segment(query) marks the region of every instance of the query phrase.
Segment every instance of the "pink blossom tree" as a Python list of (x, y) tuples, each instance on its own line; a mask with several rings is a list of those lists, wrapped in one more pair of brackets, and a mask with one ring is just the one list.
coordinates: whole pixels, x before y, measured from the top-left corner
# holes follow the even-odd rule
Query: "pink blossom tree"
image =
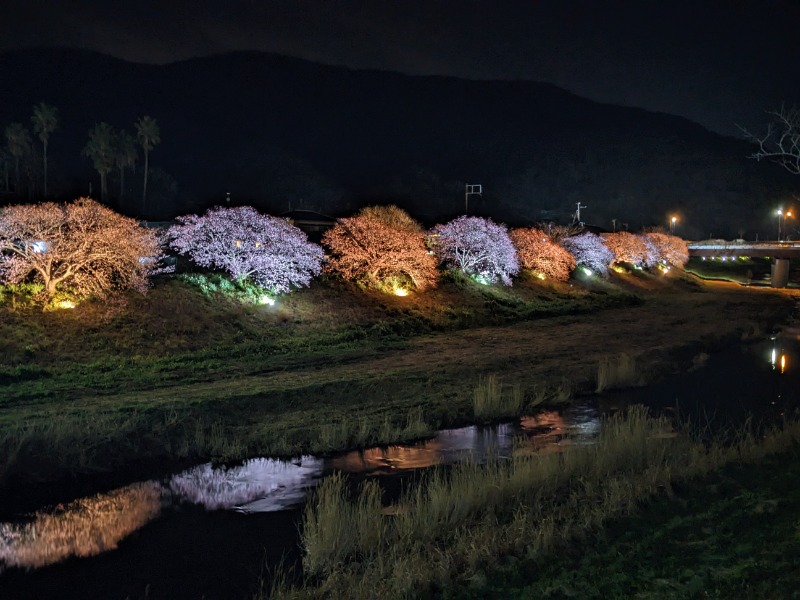
[(517, 250), (520, 263), (522, 268), (532, 271), (544, 277), (558, 281), (567, 281), (576, 264), (575, 258), (567, 250), (555, 243), (543, 230), (532, 228), (513, 229), (510, 234), (511, 239)]
[(607, 277), (610, 265), (614, 259), (614, 254), (603, 243), (600, 237), (590, 232), (587, 232), (580, 235), (565, 238), (561, 240), (560, 244), (574, 256), (577, 264), (586, 268), (603, 277)]
[(627, 263), (643, 267), (650, 266), (654, 266), (657, 262), (654, 258), (652, 251), (646, 244), (644, 240), (641, 236), (625, 231), (601, 234), (602, 240), (614, 255), (613, 263)]
[(444, 225), (436, 225), (431, 232), (431, 243), (440, 261), (469, 275), (482, 278), (491, 284), (499, 280), (506, 285), (511, 285), (511, 277), (519, 272), (519, 264), (516, 251), (505, 226), (496, 224), (491, 219), (469, 216), (461, 216)]
[(216, 207), (208, 210), (203, 216), (192, 215), (177, 217), (177, 224), (169, 228), (167, 236), (171, 248), (190, 257), (199, 266), (224, 270), (239, 282), (248, 279), (274, 293), (286, 293), (294, 287), (307, 286), (313, 277), (319, 274), (324, 254), (318, 245), (308, 241), (306, 234), (284, 219), (261, 214), (252, 207), (223, 208)]
[(156, 267), (161, 251), (156, 234), (133, 219), (123, 216), (88, 198), (81, 198), (73, 202), (61, 205), (49, 202), (33, 205), (13, 205), (0, 210), (0, 283), (18, 283), (29, 279), (41, 281), (48, 297), (65, 287), (79, 296), (104, 296), (116, 289), (135, 289), (143, 292), (147, 290), (149, 276)]
[(325, 269), (347, 280), (358, 281), (371, 287), (382, 288), (396, 285), (398, 290), (405, 290), (408, 285), (419, 291), (437, 285), (439, 276), (436, 258), (427, 252), (425, 235), (421, 226), (402, 210), (394, 206), (381, 207), (366, 207), (353, 217), (340, 219), (335, 226), (323, 235), (323, 244), (332, 252)]
[(662, 261), (668, 264), (680, 268), (684, 267), (688, 261), (688, 248), (684, 240), (676, 236), (658, 232), (653, 232), (644, 234), (645, 241), (653, 247), (658, 256), (657, 263)]

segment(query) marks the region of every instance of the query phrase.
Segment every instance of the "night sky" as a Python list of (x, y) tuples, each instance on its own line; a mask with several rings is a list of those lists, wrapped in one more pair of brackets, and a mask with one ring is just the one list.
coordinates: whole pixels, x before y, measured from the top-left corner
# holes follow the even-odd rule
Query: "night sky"
[(474, 79), (525, 79), (549, 82), (594, 100), (640, 107), (685, 116), (719, 132), (737, 136), (736, 122), (752, 128), (765, 121), (763, 111), (799, 102), (800, 91), (800, 3), (788, 0), (671, 1), (667, 2), (468, 0), (308, 0), (204, 2), (153, 0), (129, 2), (73, 0), (65, 3), (42, 0), (5, 0), (0, 28), (0, 51), (33, 46), (65, 46), (91, 49), (136, 62), (163, 63), (234, 50), (256, 50), (274, 52), (330, 64), (422, 74), (448, 75)]

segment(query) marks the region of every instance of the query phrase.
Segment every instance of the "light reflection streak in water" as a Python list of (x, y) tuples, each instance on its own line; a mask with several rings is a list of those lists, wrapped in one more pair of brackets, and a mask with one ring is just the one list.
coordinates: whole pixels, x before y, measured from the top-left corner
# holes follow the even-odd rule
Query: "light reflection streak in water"
[(161, 508), (162, 485), (152, 481), (134, 484), (110, 492), (80, 499), (59, 507), (51, 512), (38, 512), (26, 523), (0, 523), (0, 566), (12, 567), (36, 568), (59, 562), (71, 556), (86, 557), (115, 549), (120, 541), (159, 515)]
[(579, 406), (561, 413), (550, 411), (523, 418), (518, 422), (486, 427), (475, 426), (441, 431), (432, 439), (417, 444), (393, 446), (346, 453), (325, 459), (306, 456), (290, 461), (262, 458), (249, 460), (238, 466), (220, 467), (203, 464), (175, 475), (162, 484), (154, 481), (133, 484), (108, 493), (77, 500), (48, 512), (40, 511), (27, 521), (18, 523), (0, 523), (0, 565), (36, 568), (58, 562), (70, 556), (84, 557), (115, 549), (120, 541), (158, 516), (164, 505), (186, 502), (202, 506), (208, 510), (235, 510), (245, 513), (268, 512), (283, 510), (302, 503), (309, 489), (317, 485), (324, 475), (337, 470), (352, 473), (382, 474), (419, 469), (472, 459), (482, 461), (489, 457), (509, 457), (521, 451), (539, 451), (566, 443), (589, 443), (599, 432), (600, 422), (597, 410)]
[(268, 512), (281, 510), (302, 502), (307, 489), (314, 486), (323, 472), (323, 460), (306, 456), (292, 461), (286, 461), (264, 458), (252, 459), (239, 466), (213, 468), (211, 464), (200, 465), (172, 477), (168, 485), (175, 498), (204, 506), (207, 510), (236, 509), (245, 512)]

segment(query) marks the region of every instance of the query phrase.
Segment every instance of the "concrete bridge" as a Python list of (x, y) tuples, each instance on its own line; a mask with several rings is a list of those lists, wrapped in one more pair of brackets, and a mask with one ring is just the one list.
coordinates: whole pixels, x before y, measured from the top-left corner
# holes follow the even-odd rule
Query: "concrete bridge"
[(790, 260), (800, 258), (800, 241), (777, 241), (749, 242), (742, 240), (729, 241), (723, 240), (705, 240), (687, 243), (690, 257), (732, 258), (745, 256), (749, 257), (772, 258), (771, 287), (784, 288), (788, 282)]

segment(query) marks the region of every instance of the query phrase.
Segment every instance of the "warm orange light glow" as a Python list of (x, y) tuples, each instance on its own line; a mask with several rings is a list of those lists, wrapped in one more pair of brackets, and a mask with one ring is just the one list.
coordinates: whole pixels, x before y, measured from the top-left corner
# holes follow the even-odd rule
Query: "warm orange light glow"
[(406, 296), (408, 295), (408, 291), (406, 289), (402, 288), (395, 288), (394, 290), (394, 294), (401, 297)]
[(63, 300), (56, 303), (55, 306), (60, 309), (73, 309), (77, 306), (76, 305), (73, 301), (67, 300)]
[(780, 363), (781, 373), (785, 373), (786, 363), (786, 355), (781, 354)]

